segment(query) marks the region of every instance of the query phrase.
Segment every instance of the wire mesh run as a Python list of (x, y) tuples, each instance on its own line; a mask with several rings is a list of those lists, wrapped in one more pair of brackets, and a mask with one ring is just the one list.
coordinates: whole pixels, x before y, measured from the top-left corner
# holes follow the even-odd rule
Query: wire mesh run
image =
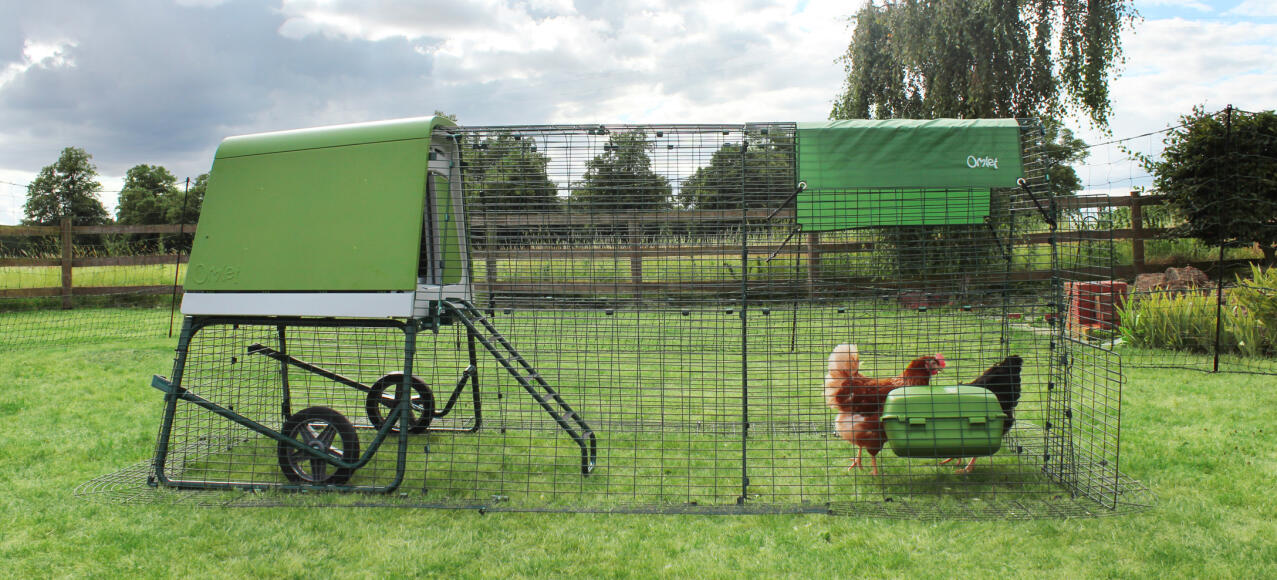
[(179, 273), (191, 235), (110, 233), (113, 229), (128, 230), (128, 226), (74, 226), (78, 229), (104, 230), (108, 233), (76, 233), (63, 240), (66, 230), (55, 226), (0, 228), (0, 348), (20, 349), (170, 336), (176, 298), (181, 292)]
[[(187, 320), (152, 479), (160, 488), (253, 489), (266, 494), (214, 495), (213, 503), (348, 503), (528, 510), (742, 513), (810, 511), (908, 517), (1044, 517), (1109, 513), (1148, 503), (1145, 490), (1118, 472), (1121, 362), (1117, 354), (1069, 336), (1065, 293), (1070, 276), (1107, 259), (1096, 251), (1068, 263), (1055, 237), (1068, 228), (1046, 190), (1037, 134), (1027, 122), (1021, 134), (1025, 183), (1014, 189), (816, 191), (868, 225), (814, 233), (799, 227), (794, 124), (663, 126), (549, 126), (458, 129), (470, 234), (475, 307), (450, 303), (439, 319), (410, 321), (324, 321), (297, 319)], [(319, 489), (395, 492), (383, 495), (296, 494), (287, 491)], [(321, 449), (335, 461), (318, 460), (304, 448)]]
[[(1070, 278), (1083, 283), (1125, 281), (1121, 284), (1084, 290), (1102, 303), (1095, 318), (1078, 324), (1079, 335), (1122, 353), (1126, 366), (1277, 375), (1277, 346), (1258, 315), (1274, 297), (1272, 273), (1264, 280), (1264, 262), (1271, 273), (1271, 236), (1274, 201), (1272, 182), (1261, 167), (1272, 166), (1275, 150), (1272, 139), (1256, 129), (1260, 115), (1229, 108), (1213, 114), (1196, 114), (1181, 119), (1184, 125), (1092, 146), (1075, 169), (1086, 193), (1120, 196), (1115, 198), (1081, 197), (1060, 200), (1064, 218), (1072, 222), (1060, 240), (1063, 253), (1085, 268), (1071, 269)], [(1174, 179), (1163, 181), (1152, 168), (1167, 157), (1167, 152), (1190, 142), (1211, 161), (1203, 169), (1186, 162)], [(1213, 136), (1186, 137), (1193, 126), (1218, 128)], [(1194, 202), (1190, 191), (1209, 192), (1205, 199)]]

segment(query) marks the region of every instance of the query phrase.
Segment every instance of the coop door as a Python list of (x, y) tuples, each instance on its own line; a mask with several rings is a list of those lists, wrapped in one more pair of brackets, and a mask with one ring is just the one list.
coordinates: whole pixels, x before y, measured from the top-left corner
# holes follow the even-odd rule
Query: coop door
[(422, 282), (433, 285), (456, 284), (461, 278), (461, 253), (457, 233), (457, 218), (454, 213), (450, 183), (446, 177), (432, 172), (427, 179), (427, 191), (423, 224), (422, 243), (419, 265), (419, 276)]

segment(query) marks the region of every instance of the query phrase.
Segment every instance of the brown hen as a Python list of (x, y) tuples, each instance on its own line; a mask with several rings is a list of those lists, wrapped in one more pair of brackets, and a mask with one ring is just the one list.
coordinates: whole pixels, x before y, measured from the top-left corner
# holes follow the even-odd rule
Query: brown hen
[(876, 457), (887, 441), (881, 422), (882, 409), (887, 393), (899, 387), (928, 385), (931, 377), (945, 367), (944, 357), (940, 354), (919, 357), (913, 360), (900, 375), (887, 378), (868, 377), (859, 373), (860, 362), (857, 346), (848, 344), (839, 344), (829, 356), (824, 392), (827, 405), (838, 413), (833, 425), (839, 436), (858, 447), (857, 455), (848, 469), (862, 466), (863, 452), (867, 450), (871, 456), (873, 474), (878, 475)]

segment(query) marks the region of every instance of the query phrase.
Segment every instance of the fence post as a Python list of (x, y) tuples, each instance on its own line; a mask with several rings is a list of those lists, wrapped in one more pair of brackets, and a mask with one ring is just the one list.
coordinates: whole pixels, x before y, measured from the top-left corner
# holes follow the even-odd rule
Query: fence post
[(1137, 190), (1129, 192), (1132, 198), (1130, 209), (1133, 269), (1136, 274), (1143, 273), (1145, 268), (1145, 249), (1143, 237), (1142, 206), (1141, 193)]
[(630, 264), (631, 281), (634, 286), (634, 295), (639, 294), (642, 280), (642, 259), (640, 243), (641, 229), (638, 221), (634, 220), (629, 222), (628, 226), (631, 243)]
[(63, 216), (61, 223), (61, 271), (62, 309), (73, 309), (72, 286), (73, 262), (73, 232), (72, 221), (69, 216)]
[(497, 274), (497, 260), (488, 250), (484, 260), (485, 266), (485, 277), (488, 284), (488, 290), (490, 302), (494, 293), (493, 288)]
[[(1219, 372), (1224, 298), (1223, 290), (1224, 278), (1224, 245), (1220, 243), (1215, 273), (1217, 278), (1216, 299), (1216, 319), (1213, 364), (1212, 372)], [(1233, 135), (1232, 131), (1233, 107), (1230, 103), (1225, 110), (1225, 160), (1233, 163)], [(1236, 184), (1236, 168), (1234, 165), (1226, 178), (1228, 193), (1235, 198), (1237, 193)], [(1223, 222), (1223, 204), (1219, 202), (1216, 206), (1216, 223), (1222, 226)]]
[(808, 298), (814, 300), (816, 293), (816, 286), (821, 275), (821, 260), (820, 237), (819, 232), (811, 232), (807, 234), (807, 261), (808, 265), (807, 274)]

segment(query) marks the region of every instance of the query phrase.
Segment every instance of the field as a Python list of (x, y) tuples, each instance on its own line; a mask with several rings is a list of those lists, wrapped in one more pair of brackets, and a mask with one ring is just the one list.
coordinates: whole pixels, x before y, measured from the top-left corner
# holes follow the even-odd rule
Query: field
[(1277, 576), (1277, 502), (1270, 490), (1277, 473), (1277, 430), (1268, 422), (1277, 399), (1272, 377), (1127, 368), (1123, 390), (1121, 471), (1147, 485), (1158, 498), (1154, 508), (1117, 517), (993, 522), (909, 521), (815, 515), (744, 516), (488, 513), (466, 510), (343, 508), (203, 508), (186, 505), (121, 505), (88, 501), (73, 494), (76, 485), (147, 459), (152, 453), (161, 409), (159, 392), (147, 386), (151, 374), (170, 372), (173, 341), (159, 338), (133, 340), (125, 344), (91, 343), (8, 350), (0, 365), (5, 388), (0, 393), (0, 457), (8, 467), (0, 476), (0, 518), (6, 531), (0, 539), (0, 570), (10, 577), (212, 577), (345, 575), (355, 577), (457, 576), (464, 577), (690, 577), (882, 575), (973, 576), (1255, 578)]

